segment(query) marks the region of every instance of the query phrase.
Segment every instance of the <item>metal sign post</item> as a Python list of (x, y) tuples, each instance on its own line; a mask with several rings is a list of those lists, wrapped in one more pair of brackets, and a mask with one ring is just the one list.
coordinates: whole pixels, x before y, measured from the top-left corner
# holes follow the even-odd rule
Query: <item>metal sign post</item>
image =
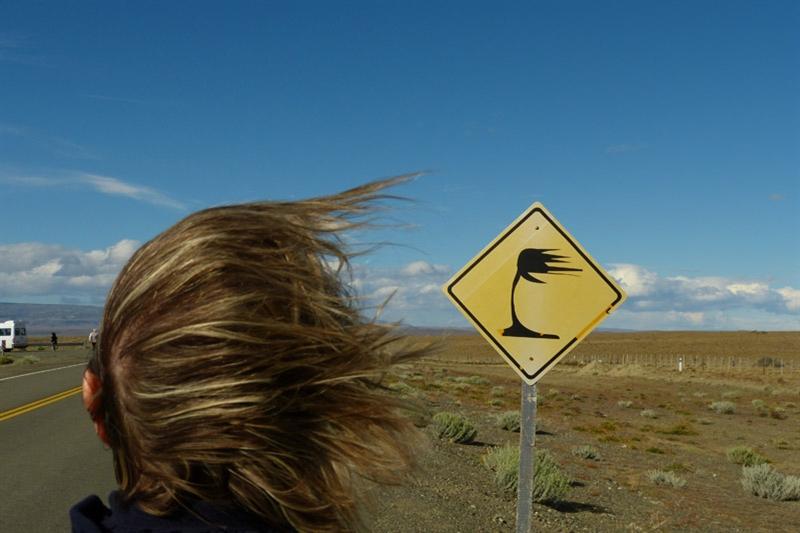
[(517, 533), (530, 533), (532, 520), (536, 399), (536, 382), (559, 361), (564, 357), (625, 300), (626, 295), (618, 284), (538, 201), (522, 214), (449, 280), (443, 288), (445, 294), (522, 379), (521, 401), (520, 454), (517, 512)]
[(529, 385), (523, 381), (521, 385), (521, 409), (520, 432), (520, 460), (518, 478), (516, 533), (530, 533), (532, 522), (533, 489), (535, 456), (534, 452), (535, 436), (535, 424), (537, 404), (536, 389), (536, 384)]

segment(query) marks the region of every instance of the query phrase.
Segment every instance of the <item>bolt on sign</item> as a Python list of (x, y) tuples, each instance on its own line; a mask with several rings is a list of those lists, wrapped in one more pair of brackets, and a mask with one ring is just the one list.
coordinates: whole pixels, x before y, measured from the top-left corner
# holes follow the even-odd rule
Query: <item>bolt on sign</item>
[(626, 294), (541, 203), (535, 203), (449, 280), (443, 288), (446, 295), (493, 347), (499, 352), (527, 384), (534, 384), (626, 299)]

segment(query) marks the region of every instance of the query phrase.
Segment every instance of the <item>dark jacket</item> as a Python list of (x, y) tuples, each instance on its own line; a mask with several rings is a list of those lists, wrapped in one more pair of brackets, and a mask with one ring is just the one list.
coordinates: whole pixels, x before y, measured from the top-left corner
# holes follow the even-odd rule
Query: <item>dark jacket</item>
[(69, 509), (73, 533), (184, 533), (216, 533), (220, 532), (241, 533), (281, 533), (289, 530), (272, 528), (262, 524), (258, 518), (235, 510), (224, 510), (204, 502), (196, 502), (191, 505), (191, 512), (184, 510), (167, 517), (157, 517), (145, 513), (133, 505), (125, 505), (118, 490), (109, 494), (110, 509), (104, 505), (100, 498), (95, 495), (89, 496)]

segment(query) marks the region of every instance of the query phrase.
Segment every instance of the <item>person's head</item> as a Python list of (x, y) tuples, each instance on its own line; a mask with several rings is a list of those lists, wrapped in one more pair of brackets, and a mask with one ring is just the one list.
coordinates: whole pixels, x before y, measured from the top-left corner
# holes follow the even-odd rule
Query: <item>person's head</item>
[(394, 338), (384, 328), (361, 318), (357, 301), (341, 277), (348, 272), (348, 260), (341, 234), (362, 224), (383, 189), (398, 180), (371, 183), (337, 195), (295, 202), (262, 202), (207, 209), (189, 216), (138, 249), (123, 269), (112, 287), (105, 307), (98, 350), (84, 376), (84, 400), (101, 439), (113, 449), (116, 476), (124, 497), (148, 513), (164, 515), (194, 499), (234, 505), (276, 525), (289, 524), (301, 530), (340, 531), (358, 526), (357, 488), (363, 481), (394, 482), (413, 462), (414, 426), (397, 411), (403, 404), (385, 393), (378, 380), (392, 363), (414, 354), (399, 348), (386, 349)]

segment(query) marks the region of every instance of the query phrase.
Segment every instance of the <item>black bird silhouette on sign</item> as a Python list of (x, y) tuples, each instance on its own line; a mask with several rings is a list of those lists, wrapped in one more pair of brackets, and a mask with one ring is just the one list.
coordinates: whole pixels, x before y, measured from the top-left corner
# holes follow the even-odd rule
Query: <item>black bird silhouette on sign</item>
[(531, 330), (520, 322), (516, 313), (514, 301), (515, 290), (520, 278), (536, 283), (546, 283), (542, 280), (537, 278), (532, 274), (561, 274), (568, 272), (581, 271), (581, 269), (568, 267), (551, 265), (550, 263), (565, 263), (568, 257), (551, 253), (556, 249), (539, 249), (529, 248), (520, 251), (517, 261), (517, 270), (512, 284), (511, 295), (511, 305), (512, 325), (503, 330), (502, 336), (553, 339), (558, 339), (559, 335), (542, 333)]

